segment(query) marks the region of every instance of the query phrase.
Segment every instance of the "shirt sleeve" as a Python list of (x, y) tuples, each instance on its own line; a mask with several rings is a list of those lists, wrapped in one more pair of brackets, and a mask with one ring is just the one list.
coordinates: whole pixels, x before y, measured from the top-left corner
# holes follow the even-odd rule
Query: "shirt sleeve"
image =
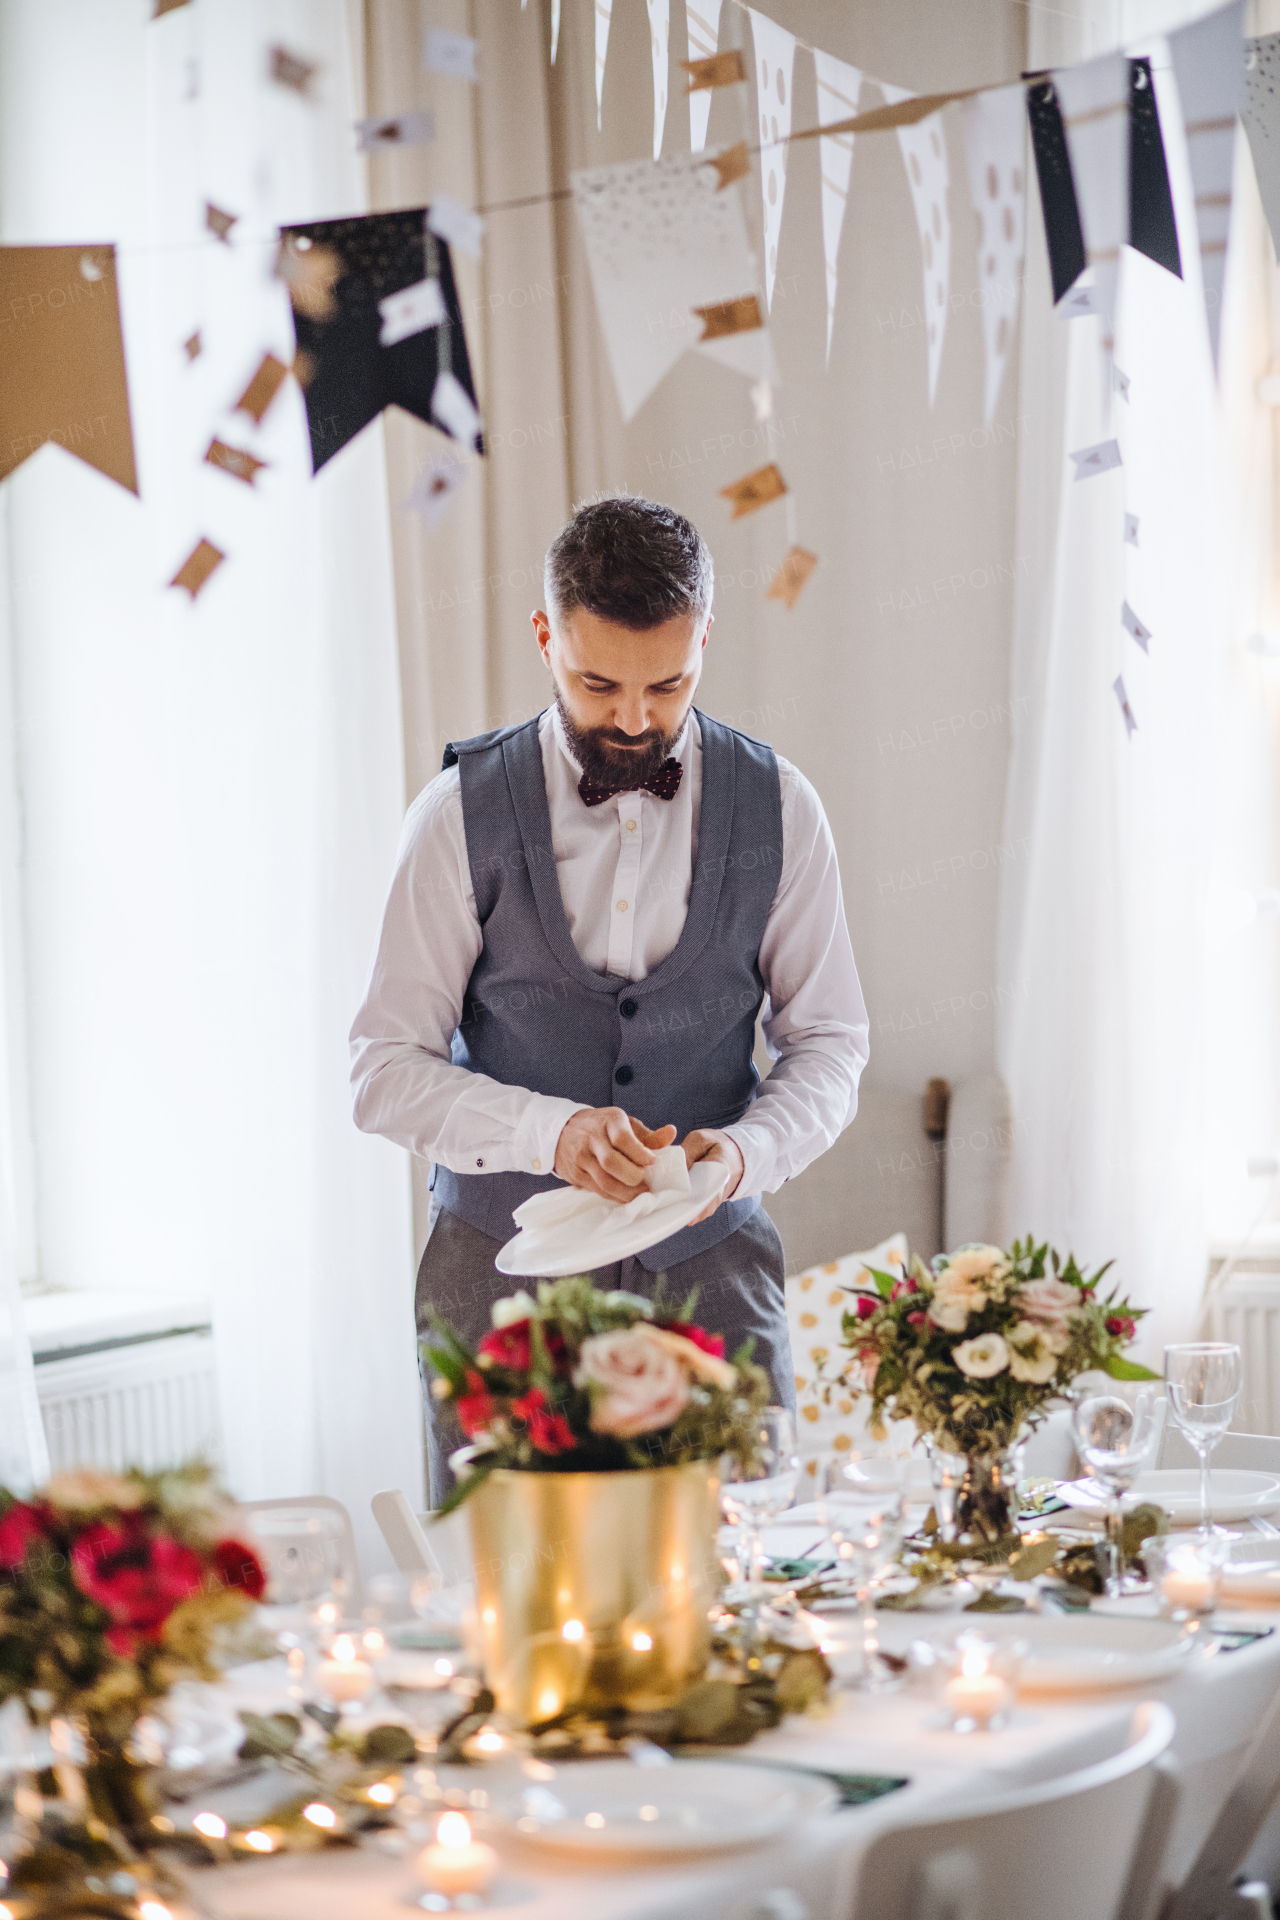
[(869, 1023), (845, 919), (837, 857), (829, 823), (815, 789), (794, 767), (779, 761), (783, 787), (783, 869), (760, 949), (760, 966), (767, 993), (762, 1031), (773, 1066), (743, 1119), (726, 1130), (743, 1153), (744, 1172), (736, 1195), (775, 1191), (824, 1152), (855, 1117), (860, 1076), (869, 1056)]
[(451, 1041), (461, 1019), (466, 988), (483, 944), (466, 850), (459, 776), (455, 767), (430, 782), (408, 811), (367, 993), (350, 1032), (355, 1121), (361, 1130), (381, 1135), (456, 1172), (552, 1172), (560, 1131), (581, 1104), (506, 1084), (452, 1063)]

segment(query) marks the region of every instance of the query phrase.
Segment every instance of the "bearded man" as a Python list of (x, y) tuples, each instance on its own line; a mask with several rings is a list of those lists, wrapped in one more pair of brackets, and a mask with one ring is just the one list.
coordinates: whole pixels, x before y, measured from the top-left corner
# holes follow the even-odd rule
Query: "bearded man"
[[(723, 1193), (690, 1225), (639, 1255), (595, 1272), (596, 1284), (651, 1295), (660, 1274), (677, 1300), (696, 1288), (699, 1323), (725, 1335), (730, 1355), (748, 1335), (782, 1405), (795, 1406), (779, 1237), (759, 1201), (827, 1149), (854, 1116), (869, 1027), (844, 917), (837, 860), (824, 809), (810, 783), (768, 747), (693, 708), (712, 620), (713, 561), (696, 528), (668, 506), (624, 495), (580, 506), (547, 552), (545, 606), (531, 617), (555, 699), (537, 718), (447, 747), (442, 770), (410, 807), (367, 996), (351, 1031), (356, 1123), (430, 1159), (437, 1210), (417, 1278), (417, 1326), (425, 1333), (434, 1309), (473, 1343), (489, 1327), (491, 1303), (513, 1289), (493, 1264), (526, 1198), (565, 1183), (624, 1202), (637, 1197), (658, 1149), (679, 1140), (689, 1164), (710, 1159), (727, 1169)], [(428, 1453), (434, 1505), (450, 1485), (444, 1453), (458, 1439), (428, 1392)], [(752, 1059), (758, 1013), (773, 1068), (762, 1082)]]

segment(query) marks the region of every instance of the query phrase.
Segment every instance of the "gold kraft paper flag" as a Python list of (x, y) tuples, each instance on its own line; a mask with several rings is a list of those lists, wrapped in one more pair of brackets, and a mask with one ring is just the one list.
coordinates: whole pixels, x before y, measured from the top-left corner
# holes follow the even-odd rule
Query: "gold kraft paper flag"
[(716, 154), (708, 156), (708, 161), (716, 170), (718, 176), (717, 193), (744, 176), (749, 172), (750, 165), (746, 142), (741, 142)]
[(792, 609), (809, 577), (818, 563), (818, 556), (800, 547), (792, 547), (784, 558), (765, 598), (783, 600), (788, 609)]
[(785, 494), (787, 487), (776, 463), (770, 463), (720, 490), (721, 495), (733, 503), (733, 520), (743, 517)]
[(230, 245), (229, 236), (239, 217), (220, 209), (211, 203), (206, 203), (205, 223), (207, 228), (222, 243)]
[(193, 602), (210, 577), (227, 556), (207, 539), (202, 538), (170, 582), (169, 586), (182, 588), (188, 592)]
[(107, 245), (63, 247), (0, 247), (0, 347), (5, 374), (0, 389), (0, 478), (4, 478), (48, 441), (55, 442), (138, 495), (113, 246)]
[(246, 450), (235, 448), (215, 437), (211, 441), (204, 460), (252, 486), (257, 473), (268, 464), (259, 460)]
[(693, 307), (692, 312), (704, 321), (704, 330), (696, 344), (714, 339), (760, 328), (764, 323), (756, 294), (715, 305)]
[(703, 58), (680, 62), (681, 67), (690, 75), (688, 93), (717, 88), (745, 81), (747, 77), (740, 50), (733, 50)]
[(266, 352), (249, 384), (235, 404), (233, 411), (246, 411), (259, 425), (287, 376), (288, 370), (274, 354)]

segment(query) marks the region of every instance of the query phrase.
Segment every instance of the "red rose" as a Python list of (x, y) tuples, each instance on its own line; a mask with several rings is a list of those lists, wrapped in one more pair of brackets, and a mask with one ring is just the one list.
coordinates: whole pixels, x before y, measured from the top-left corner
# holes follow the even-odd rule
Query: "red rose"
[(1105, 1325), (1107, 1333), (1115, 1337), (1127, 1340), (1132, 1339), (1136, 1332), (1136, 1321), (1128, 1316), (1118, 1315), (1113, 1315), (1106, 1318)]
[[(527, 1372), (531, 1364), (532, 1352), (531, 1321), (526, 1319), (486, 1333), (478, 1343), (477, 1352), (495, 1364), (516, 1372)], [(558, 1330), (544, 1324), (542, 1328), (543, 1341), (555, 1371), (567, 1371), (568, 1354), (564, 1338)]]
[(255, 1552), (242, 1542), (232, 1539), (223, 1539), (217, 1543), (213, 1553), (214, 1567), (226, 1587), (242, 1591), (251, 1600), (261, 1600), (266, 1587), (265, 1573)]
[(918, 1291), (917, 1283), (914, 1278), (906, 1277), (896, 1281), (891, 1290), (890, 1298), (895, 1300), (906, 1295), (911, 1295)]
[(922, 1324), (926, 1321), (927, 1316), (925, 1312), (917, 1310), (907, 1315), (907, 1323), (912, 1326), (918, 1326)]
[(78, 1588), (110, 1614), (114, 1626), (138, 1630), (154, 1639), (175, 1607), (201, 1589), (202, 1561), (193, 1549), (167, 1536), (149, 1537), (142, 1516), (127, 1515), (120, 1522), (98, 1521), (85, 1529), (71, 1551), (72, 1576)]
[(539, 1451), (553, 1456), (573, 1450), (577, 1443), (568, 1422), (563, 1415), (551, 1411), (547, 1405), (545, 1395), (540, 1388), (532, 1388), (528, 1394), (512, 1402), (512, 1415), (527, 1424), (533, 1446)]
[(725, 1342), (723, 1336), (713, 1335), (702, 1328), (685, 1322), (675, 1322), (657, 1323), (661, 1328), (686, 1338), (700, 1350), (716, 1358), (725, 1358)]
[(23, 1503), (15, 1503), (0, 1519), (0, 1570), (13, 1571), (22, 1565), (31, 1546), (46, 1537), (38, 1511)]
[(456, 1406), (460, 1425), (469, 1439), (484, 1431), (488, 1426), (493, 1414), (493, 1402), (480, 1374), (470, 1370), (466, 1377), (468, 1392), (457, 1399)]
[(868, 1319), (878, 1310), (881, 1303), (878, 1297), (861, 1294), (856, 1299), (856, 1314), (859, 1319)]

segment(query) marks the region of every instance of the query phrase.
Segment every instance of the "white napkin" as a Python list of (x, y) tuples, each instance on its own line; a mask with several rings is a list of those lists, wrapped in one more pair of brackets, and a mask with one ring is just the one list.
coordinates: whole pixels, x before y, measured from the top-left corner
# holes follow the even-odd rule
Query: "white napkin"
[(613, 1201), (593, 1191), (569, 1187), (534, 1195), (514, 1211), (513, 1218), (521, 1230), (544, 1230), (572, 1223), (586, 1232), (597, 1232), (624, 1214), (628, 1222), (637, 1221), (692, 1190), (683, 1148), (673, 1145), (657, 1151), (654, 1163), (647, 1172), (647, 1187), (628, 1203)]

